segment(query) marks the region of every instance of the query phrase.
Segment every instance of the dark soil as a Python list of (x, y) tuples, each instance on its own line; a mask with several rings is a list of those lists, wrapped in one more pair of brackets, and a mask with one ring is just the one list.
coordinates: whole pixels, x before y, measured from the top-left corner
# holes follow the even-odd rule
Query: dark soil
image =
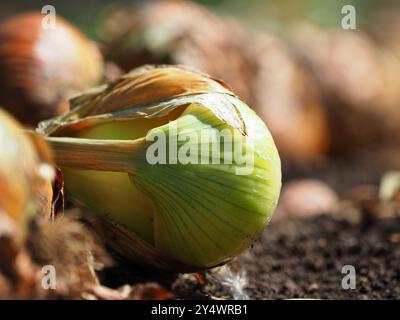
[[(400, 218), (382, 219), (367, 219), (360, 223), (355, 219), (347, 221), (330, 215), (321, 215), (307, 219), (287, 219), (272, 221), (265, 231), (261, 239), (255, 243), (253, 247), (228, 264), (228, 271), (216, 274), (212, 270), (200, 275), (159, 276), (152, 274), (143, 277), (128, 267), (118, 267), (103, 272), (103, 282), (112, 287), (117, 287), (126, 283), (134, 283), (146, 281), (156, 281), (172, 291), (176, 298), (181, 299), (239, 298), (260, 299), (279, 299), (302, 298), (329, 299), (400, 299)], [(328, 183), (341, 197), (360, 185), (371, 185), (378, 186), (382, 174), (389, 169), (400, 169), (400, 154), (389, 151), (356, 154), (351, 159), (322, 160), (311, 166), (297, 166), (284, 163), (285, 181), (300, 178), (316, 178)], [(344, 265), (353, 265), (356, 272), (356, 288), (347, 290), (342, 288), (342, 280), (346, 275), (341, 272)], [(342, 216), (347, 214), (344, 210)]]
[[(262, 238), (253, 247), (230, 264), (230, 268), (238, 272), (246, 270), (248, 283), (245, 287), (245, 291), (250, 299), (303, 298), (332, 299), (400, 299), (400, 219), (396, 218), (356, 224), (334, 218), (328, 215), (323, 215), (307, 220), (286, 220), (273, 222), (267, 229)], [(206, 274), (206, 283), (202, 285), (196, 281), (187, 277), (180, 277), (173, 286), (177, 298), (221, 297), (226, 298), (232, 298), (232, 288), (215, 283), (211, 274)], [(342, 268), (345, 264), (354, 266), (356, 273), (356, 288), (346, 290), (342, 288), (342, 278), (347, 275), (342, 273)]]

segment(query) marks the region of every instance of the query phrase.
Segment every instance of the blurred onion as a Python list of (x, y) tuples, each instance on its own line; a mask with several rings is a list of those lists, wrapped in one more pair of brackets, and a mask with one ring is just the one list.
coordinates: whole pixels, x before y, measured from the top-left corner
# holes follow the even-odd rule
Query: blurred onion
[(96, 46), (92, 43), (76, 28), (68, 22), (57, 15), (55, 29), (50, 28), (46, 29), (42, 27), (43, 14), (33, 12), (17, 15), (4, 20), (0, 25), (0, 104), (22, 122), (27, 125), (35, 126), (41, 120), (58, 115), (69, 109), (67, 99), (75, 92), (84, 89), (98, 82), (102, 75), (102, 59), (99, 51)]

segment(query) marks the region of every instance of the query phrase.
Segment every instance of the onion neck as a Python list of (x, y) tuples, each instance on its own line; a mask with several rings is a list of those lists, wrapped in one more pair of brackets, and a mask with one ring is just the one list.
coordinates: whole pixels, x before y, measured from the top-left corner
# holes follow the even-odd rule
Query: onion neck
[(47, 137), (46, 139), (51, 145), (54, 151), (55, 162), (62, 167), (66, 167), (77, 168), (85, 170), (93, 170), (119, 172), (128, 172), (132, 173), (134, 171), (133, 164), (134, 160), (142, 153), (138, 151), (143, 145), (143, 139), (139, 139), (131, 141), (123, 140), (104, 140), (61, 137)]

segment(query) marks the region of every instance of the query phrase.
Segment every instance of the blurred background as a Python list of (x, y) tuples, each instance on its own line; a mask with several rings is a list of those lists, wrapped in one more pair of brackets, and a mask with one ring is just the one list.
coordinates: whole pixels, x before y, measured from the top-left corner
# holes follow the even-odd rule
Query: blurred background
[[(262, 118), (271, 131), (280, 153), (283, 169), (283, 187), (277, 211), (273, 219), (276, 225), (268, 229), (255, 247), (239, 257), (237, 270), (244, 269), (250, 274), (250, 298), (313, 296), (318, 298), (373, 297), (381, 292), (381, 298), (400, 298), (399, 274), (400, 158), (400, 2), (393, 0), (344, 0), (328, 1), (306, 0), (244, 0), (75, 1), (44, 1), (27, 0), (0, 3), (0, 21), (21, 12), (32, 11), (40, 12), (44, 5), (54, 5), (57, 14), (75, 25), (77, 29), (59, 19), (60, 33), (41, 42), (41, 17), (10, 20), (0, 26), (0, 105), (12, 113), (25, 125), (35, 127), (39, 121), (60, 114), (69, 108), (68, 98), (73, 94), (100, 83), (109, 82), (135, 67), (150, 63), (184, 64), (224, 81)], [(347, 262), (364, 268), (364, 291), (356, 291), (354, 296), (336, 287), (341, 281), (341, 267)], [(199, 279), (182, 276), (173, 289), (177, 297), (187, 297), (199, 288)], [(355, 29), (344, 29), (341, 24), (346, 14), (341, 11), (346, 4), (355, 7)], [(36, 48), (44, 43), (51, 59), (43, 59)], [(208, 294), (214, 295), (219, 290), (210, 286)], [(313, 219), (283, 219), (309, 217)], [(210, 279), (219, 279), (214, 273)]]
[[(385, 0), (381, 1), (369, 0), (340, 0), (327, 2), (315, 0), (285, 0), (281, 1), (265, 0), (249, 0), (245, 2), (238, 0), (196, 0), (195, 2), (206, 6), (212, 10), (221, 14), (226, 14), (233, 15), (247, 24), (256, 28), (273, 30), (281, 30), (286, 28), (288, 23), (298, 20), (305, 20), (326, 26), (339, 27), (342, 16), (341, 9), (344, 5), (352, 5), (356, 7), (357, 11), (357, 28), (368, 28), (368, 21), (376, 12), (388, 7), (392, 9), (398, 5), (398, 1), (394, 0)], [(0, 17), (4, 17), (19, 12), (29, 10), (37, 10), (46, 4), (55, 5), (58, 13), (72, 22), (76, 24), (91, 37), (96, 37), (96, 22), (99, 22), (100, 14), (105, 8), (116, 5), (130, 5), (141, 4), (150, 1), (142, 0), (127, 0), (113, 1), (99, 0), (79, 1), (75, 0), (69, 1), (48, 1), (27, 0), (23, 1), (15, 1), (1, 4), (1, 10)]]
[[(398, 1), (348, 0), (328, 1), (305, 0), (299, 1), (236, 0), (158, 1), (45, 1), (27, 1), (1, 3), (0, 18), (31, 10), (39, 12), (45, 3), (55, 6), (57, 14), (67, 19), (98, 44), (105, 61), (103, 81), (110, 81), (121, 74), (146, 63), (161, 63), (184, 64), (226, 81), (239, 96), (255, 110), (270, 128), (281, 154), (285, 182), (307, 182), (289, 193), (289, 199), (298, 199), (295, 206), (308, 204), (313, 208), (304, 208), (308, 213), (326, 210), (332, 203), (361, 186), (368, 186), (368, 197), (378, 195), (381, 178), (387, 172), (400, 168), (399, 148), (400, 142), (400, 7)], [(343, 5), (353, 5), (356, 11), (355, 31), (342, 29)], [(315, 206), (304, 196), (308, 192), (316, 202)], [(284, 188), (282, 204), (287, 201)]]

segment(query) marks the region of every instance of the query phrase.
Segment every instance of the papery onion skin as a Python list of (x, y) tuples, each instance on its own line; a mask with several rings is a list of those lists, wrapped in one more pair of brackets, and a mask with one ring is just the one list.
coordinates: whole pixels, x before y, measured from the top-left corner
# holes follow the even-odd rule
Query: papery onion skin
[[(95, 209), (115, 222), (125, 225), (133, 232), (140, 235), (162, 252), (188, 265), (200, 268), (208, 268), (224, 263), (248, 247), (261, 233), (269, 221), (276, 206), (281, 188), (281, 172), (279, 156), (272, 137), (261, 119), (223, 84), (204, 75), (179, 67), (161, 66), (140, 68), (127, 75), (106, 87), (95, 89), (76, 97), (72, 102), (76, 106), (70, 113), (41, 124), (38, 131), (53, 136), (48, 138), (55, 151), (56, 160), (64, 171), (66, 191), (79, 201)], [(144, 138), (149, 129), (164, 132), (167, 137), (176, 134), (170, 131), (170, 124), (176, 124), (178, 135), (184, 129), (197, 134), (206, 130), (212, 137), (222, 129), (229, 130), (235, 137), (234, 143), (242, 142), (252, 151), (248, 154), (254, 157), (254, 169), (247, 175), (237, 175), (238, 164), (150, 164), (146, 158), (146, 152), (152, 143)], [(144, 205), (135, 209), (135, 217), (125, 215), (129, 206), (134, 207), (140, 199)], [(128, 176), (135, 191), (130, 197), (126, 192)], [(112, 197), (122, 189), (126, 201)], [(98, 202), (97, 196), (105, 197)], [(108, 201), (108, 209), (104, 204)]]

